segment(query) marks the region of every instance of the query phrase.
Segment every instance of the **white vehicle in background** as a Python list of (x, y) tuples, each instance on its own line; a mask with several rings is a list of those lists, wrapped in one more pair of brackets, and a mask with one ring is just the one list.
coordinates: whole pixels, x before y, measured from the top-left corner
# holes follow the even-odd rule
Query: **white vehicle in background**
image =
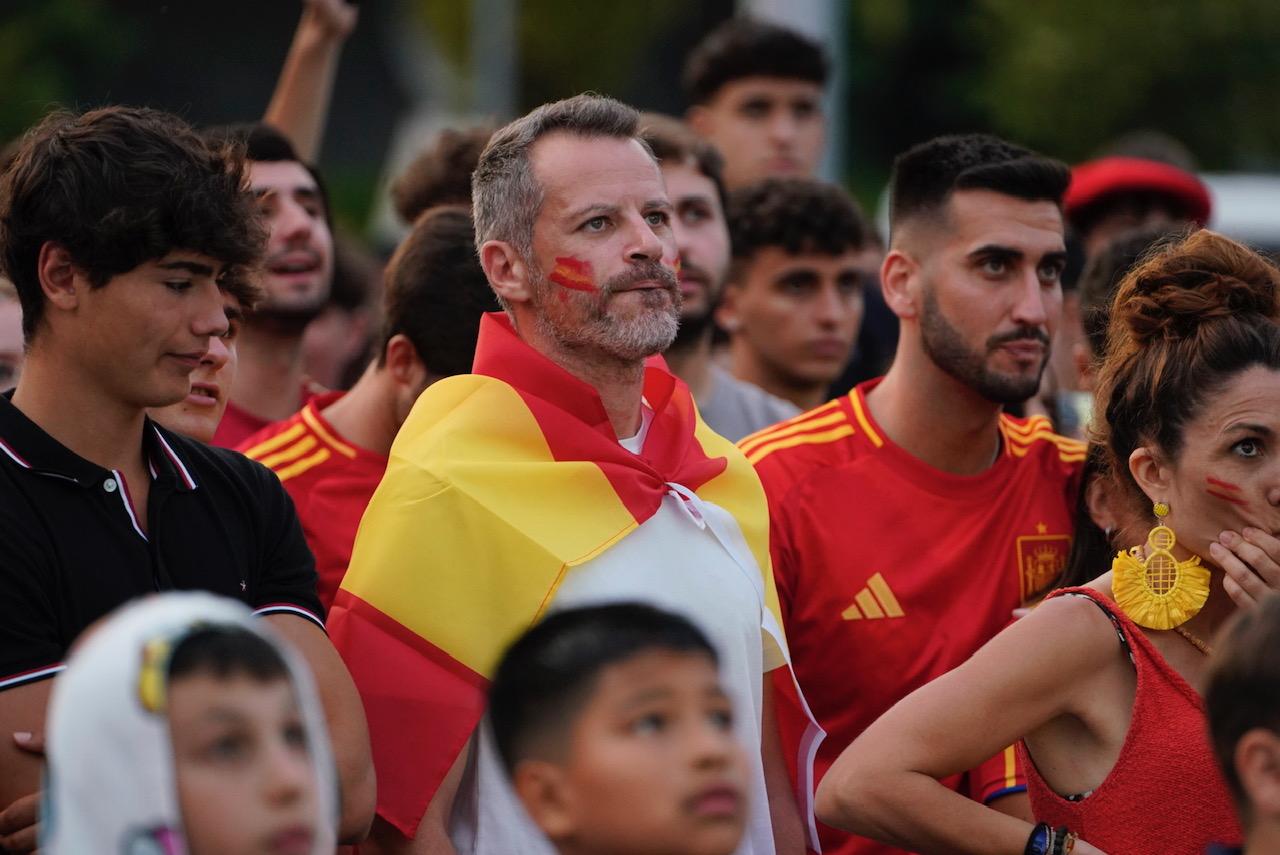
[(1209, 173), (1199, 175), (1209, 189), (1212, 200), (1212, 213), (1208, 227), (1270, 255), (1274, 258), (1280, 258), (1280, 174), (1258, 173)]

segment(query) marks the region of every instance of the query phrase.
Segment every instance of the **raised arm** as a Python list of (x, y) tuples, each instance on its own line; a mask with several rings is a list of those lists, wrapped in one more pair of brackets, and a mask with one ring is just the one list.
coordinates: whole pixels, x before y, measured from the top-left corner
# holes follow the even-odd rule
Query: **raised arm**
[(309, 163), (315, 163), (319, 156), (323, 132), (332, 95), (341, 48), (356, 25), (358, 6), (343, 0), (305, 0), (303, 13), (263, 120), (283, 133), (292, 143), (300, 158)]
[[(1115, 633), (1108, 619), (1093, 603), (1066, 596), (1047, 602), (997, 636), (963, 665), (914, 692), (883, 715), (846, 748), (819, 785), (816, 801), (818, 817), (825, 822), (914, 851), (1021, 855), (1033, 825), (984, 806), (940, 784), (938, 779), (970, 768), (1061, 715), (1080, 715), (1082, 700), (1091, 697), (1090, 686), (1110, 669), (1124, 666)], [(1076, 853), (1098, 852), (1082, 842)]]

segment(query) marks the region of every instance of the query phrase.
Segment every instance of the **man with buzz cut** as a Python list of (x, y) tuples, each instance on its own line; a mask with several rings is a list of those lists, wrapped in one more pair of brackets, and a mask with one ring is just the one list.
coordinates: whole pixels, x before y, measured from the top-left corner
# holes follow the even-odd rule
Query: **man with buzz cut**
[(354, 843), (365, 835), (373, 815), (374, 783), (363, 711), (349, 676), (326, 636), (313, 563), (289, 498), (269, 470), (234, 453), (204, 445), (156, 425), (146, 411), (183, 401), (213, 342), (228, 331), (227, 294), (250, 306), (259, 296), (247, 273), (261, 258), (263, 241), (239, 150), (210, 147), (177, 117), (151, 110), (111, 106), (79, 115), (52, 113), (27, 135), (0, 183), (0, 258), (21, 299), (28, 359), (16, 389), (0, 399), (0, 676), (0, 848), (13, 853), (33, 850), (42, 763), (15, 743), (42, 731), (51, 688), (75, 639), (95, 621), (129, 600), (163, 590), (202, 590), (243, 601), (300, 651), (312, 670), (327, 712), (341, 786), (341, 838)]
[[(679, 613), (697, 623), (723, 653), (722, 674), (737, 715), (733, 731), (749, 759), (746, 802), (751, 820), (739, 855), (799, 855), (805, 836), (779, 748), (768, 673), (787, 670), (786, 646), (776, 621), (767, 542), (767, 505), (755, 473), (739, 451), (699, 420), (689, 391), (657, 357), (675, 337), (680, 307), (671, 207), (658, 165), (639, 137), (639, 113), (610, 98), (583, 95), (537, 108), (494, 133), (472, 178), (476, 241), (481, 266), (504, 311), (481, 320), (473, 374), (439, 380), (423, 393), (392, 444), (387, 470), (360, 524), (350, 566), (333, 603), (330, 632), (350, 667), (369, 714), (380, 796), (370, 850), (379, 853), (549, 854), (555, 850), (519, 806), (482, 718), (487, 682), (505, 646), (551, 609), (635, 600)], [(638, 740), (648, 731), (640, 723), (622, 729)]]
[[(886, 375), (739, 444), (760, 474), (770, 501), (774, 568), (796, 674), (810, 707), (829, 737), (817, 751), (815, 777), (819, 780), (843, 748), (900, 698), (963, 662), (1051, 584), (1067, 559), (1084, 445), (1055, 435), (1045, 418), (1013, 419), (1001, 410), (1032, 397), (1038, 388), (1061, 307), (1060, 276), (1066, 260), (1061, 202), (1070, 175), (1065, 165), (991, 136), (938, 137), (897, 157), (891, 182), (890, 249), (881, 269), (885, 300), (902, 322), (896, 356)], [(1008, 813), (1029, 816), (1024, 784), (1012, 749), (946, 784)], [(898, 850), (822, 826), (824, 853), (886, 853)], [(779, 715), (786, 745), (795, 746), (806, 724), (803, 706), (782, 704)]]
[(682, 75), (689, 106), (685, 117), (691, 128), (714, 146), (725, 157), (724, 182), (732, 190), (768, 177), (809, 177), (815, 175), (823, 155), (826, 130), (822, 100), (831, 67), (821, 44), (793, 30), (749, 17), (733, 17), (709, 33), (688, 56)]

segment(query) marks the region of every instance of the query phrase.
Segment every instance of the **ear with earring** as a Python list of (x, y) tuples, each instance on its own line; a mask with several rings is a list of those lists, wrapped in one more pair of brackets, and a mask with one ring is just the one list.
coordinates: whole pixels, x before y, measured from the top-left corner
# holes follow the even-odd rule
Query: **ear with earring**
[(1141, 546), (1119, 552), (1113, 561), (1112, 589), (1116, 603), (1135, 623), (1150, 629), (1169, 630), (1187, 621), (1200, 611), (1209, 595), (1210, 572), (1201, 565), (1199, 556), (1194, 555), (1183, 561), (1178, 561), (1171, 551), (1177, 542), (1175, 534), (1163, 521), (1171, 510), (1166, 502), (1158, 501), (1152, 506), (1157, 524), (1148, 532), (1146, 555)]

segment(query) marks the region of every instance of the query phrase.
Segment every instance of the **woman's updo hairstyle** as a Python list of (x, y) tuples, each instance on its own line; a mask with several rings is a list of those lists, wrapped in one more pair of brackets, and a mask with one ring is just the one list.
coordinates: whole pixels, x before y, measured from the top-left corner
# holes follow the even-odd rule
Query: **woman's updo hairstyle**
[(1141, 445), (1153, 444), (1170, 460), (1180, 452), (1186, 422), (1233, 376), (1257, 364), (1280, 371), (1280, 306), (1277, 302), (1280, 269), (1249, 248), (1213, 232), (1202, 230), (1154, 246), (1120, 282), (1111, 309), (1106, 352), (1100, 371), (1093, 421), (1093, 438), (1107, 449), (1106, 466), (1114, 482), (1144, 511), (1150, 502), (1130, 476), (1128, 465), (1130, 454)]

